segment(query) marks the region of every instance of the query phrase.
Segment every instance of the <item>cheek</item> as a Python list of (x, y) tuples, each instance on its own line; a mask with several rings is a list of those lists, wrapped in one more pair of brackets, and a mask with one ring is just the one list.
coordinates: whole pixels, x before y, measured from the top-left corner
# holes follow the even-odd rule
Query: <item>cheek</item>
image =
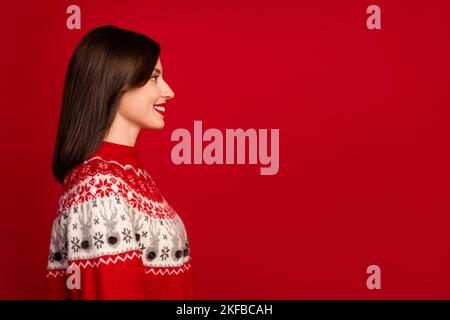
[(140, 118), (147, 112), (148, 112), (151, 107), (151, 103), (149, 99), (146, 95), (141, 92), (135, 91), (125, 93), (121, 100), (118, 111), (123, 117), (129, 120), (133, 121)]
[(147, 84), (142, 87), (131, 90), (127, 92), (123, 95), (117, 112), (124, 118), (143, 127), (150, 127), (154, 126), (154, 121), (159, 122), (161, 121), (160, 117), (152, 106), (158, 102), (160, 96), (159, 91), (155, 84), (149, 81)]
[(155, 87), (151, 88), (153, 89), (147, 91), (146, 95), (148, 102), (149, 100), (150, 106), (154, 104), (158, 101), (160, 95), (159, 90)]

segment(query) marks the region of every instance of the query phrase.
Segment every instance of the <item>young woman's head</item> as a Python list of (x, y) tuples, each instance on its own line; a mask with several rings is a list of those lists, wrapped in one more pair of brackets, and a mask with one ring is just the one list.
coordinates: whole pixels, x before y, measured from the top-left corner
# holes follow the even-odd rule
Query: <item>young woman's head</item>
[(112, 26), (102, 26), (90, 31), (81, 39), (70, 60), (65, 80), (62, 106), (53, 160), (53, 173), (58, 182), (63, 183), (65, 175), (84, 160), (98, 148), (103, 140), (115, 139), (119, 135), (127, 137), (136, 137), (141, 128), (152, 129), (160, 129), (164, 127), (165, 101), (174, 97), (174, 93), (162, 78), (163, 69), (160, 58), (160, 45), (144, 35)]

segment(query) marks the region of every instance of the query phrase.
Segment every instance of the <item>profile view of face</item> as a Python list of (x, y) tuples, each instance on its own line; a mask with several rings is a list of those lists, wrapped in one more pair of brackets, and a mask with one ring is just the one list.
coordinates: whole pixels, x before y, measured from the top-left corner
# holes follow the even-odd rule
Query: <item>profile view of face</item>
[(166, 110), (165, 102), (174, 97), (174, 93), (162, 77), (163, 73), (162, 65), (159, 57), (151, 77), (147, 83), (141, 87), (132, 89), (128, 91), (122, 96), (117, 112), (116, 117), (119, 116), (121, 120), (144, 129), (161, 129), (165, 126), (164, 119), (164, 114)]

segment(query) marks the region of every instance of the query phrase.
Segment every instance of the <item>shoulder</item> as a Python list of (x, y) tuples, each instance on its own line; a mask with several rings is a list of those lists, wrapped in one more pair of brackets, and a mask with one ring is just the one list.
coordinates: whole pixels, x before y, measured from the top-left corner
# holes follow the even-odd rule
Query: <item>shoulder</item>
[(88, 201), (94, 201), (99, 198), (114, 196), (122, 198), (130, 203), (135, 207), (141, 207), (141, 200), (136, 203), (136, 199), (141, 197), (149, 191), (154, 184), (152, 179), (145, 168), (141, 165), (131, 164), (120, 161), (116, 159), (109, 159), (105, 157), (97, 156), (92, 156), (86, 160), (69, 173), (64, 182), (60, 199), (58, 206), (58, 214), (62, 213), (72, 206)]
[(72, 206), (78, 204), (91, 200), (91, 201), (108, 196), (116, 196), (125, 195), (130, 191), (130, 187), (126, 180), (128, 171), (124, 165), (116, 161), (106, 159), (96, 156), (89, 158), (68, 173), (64, 181), (58, 207), (58, 213), (62, 213)]
[(68, 174), (65, 180), (64, 179), (63, 189), (67, 189), (85, 180), (100, 174), (116, 176), (122, 178), (140, 174), (139, 171), (144, 171), (142, 168), (135, 165), (128, 164), (120, 161), (96, 155), (95, 155), (88, 158), (70, 172)]

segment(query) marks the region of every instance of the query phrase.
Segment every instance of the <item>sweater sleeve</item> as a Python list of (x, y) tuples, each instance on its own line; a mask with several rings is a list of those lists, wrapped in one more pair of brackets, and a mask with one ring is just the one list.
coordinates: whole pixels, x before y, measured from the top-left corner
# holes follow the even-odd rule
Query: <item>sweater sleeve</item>
[(66, 196), (74, 201), (66, 201), (53, 223), (52, 228), (47, 270), (46, 287), (47, 299), (143, 299), (145, 295), (144, 279), (145, 273), (138, 242), (135, 237), (133, 212), (125, 199), (117, 194), (100, 192), (91, 197)]

